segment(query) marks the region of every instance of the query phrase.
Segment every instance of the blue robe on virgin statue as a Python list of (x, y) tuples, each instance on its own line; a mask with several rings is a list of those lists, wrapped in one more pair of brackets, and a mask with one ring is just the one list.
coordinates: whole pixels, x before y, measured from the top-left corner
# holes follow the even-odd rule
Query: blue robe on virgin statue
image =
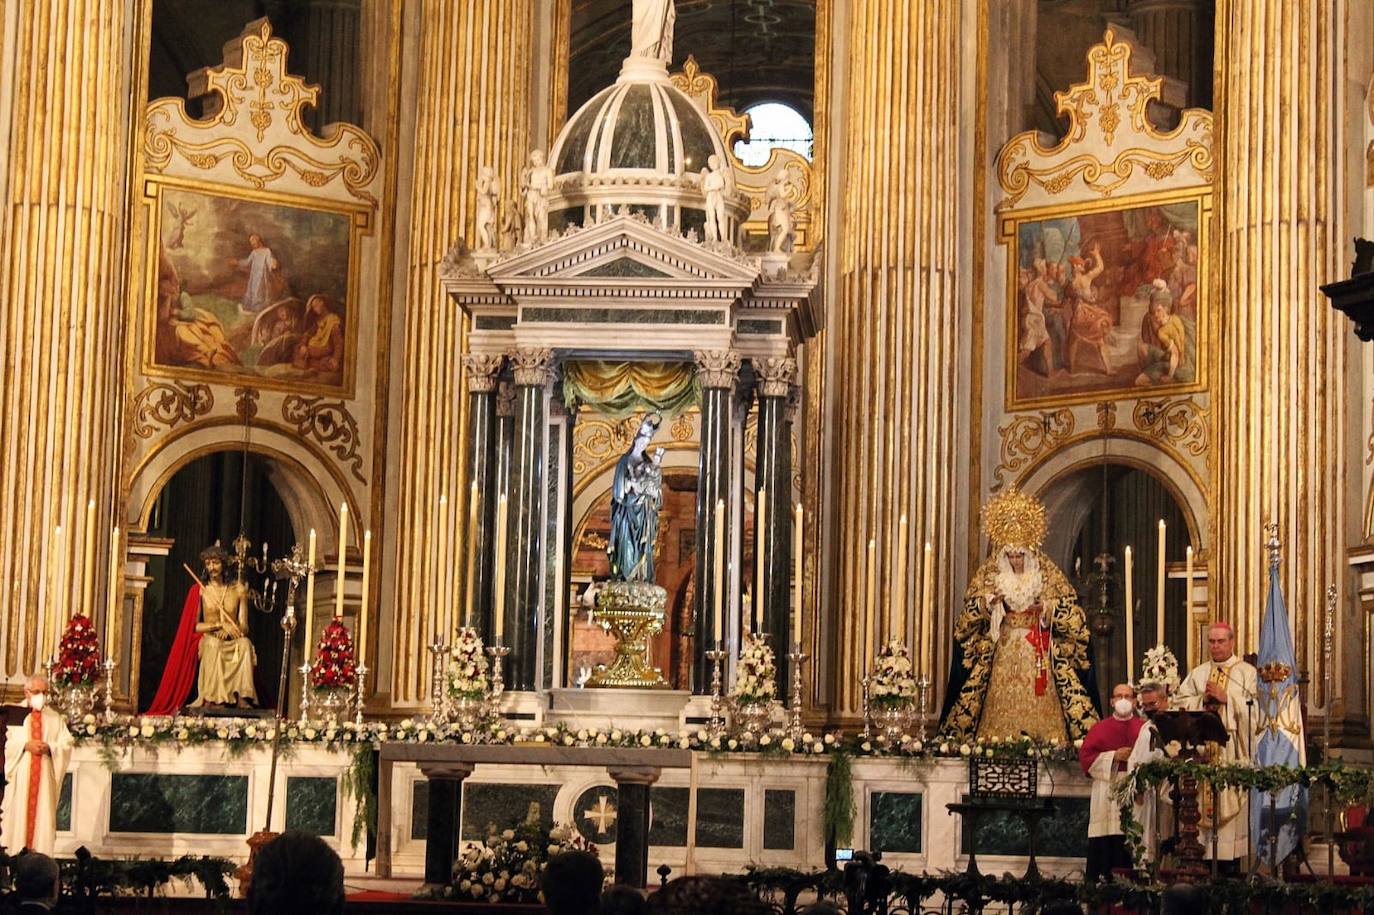
[(658, 513), (662, 503), (662, 475), (660, 462), (644, 454), (641, 446), (623, 455), (617, 464), (613, 478), (609, 544), (608, 549), (612, 580), (654, 582), (654, 547), (658, 532)]

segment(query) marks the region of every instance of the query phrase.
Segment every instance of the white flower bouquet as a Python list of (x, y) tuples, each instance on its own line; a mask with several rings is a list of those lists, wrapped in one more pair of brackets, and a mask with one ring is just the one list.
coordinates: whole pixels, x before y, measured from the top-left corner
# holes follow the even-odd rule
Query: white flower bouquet
[(729, 695), (730, 699), (737, 704), (770, 703), (777, 698), (776, 671), (775, 657), (772, 649), (764, 638), (753, 633), (746, 633), (742, 642), (736, 670), (736, 676)]
[(448, 665), (446, 680), (448, 693), (451, 698), (458, 699), (480, 700), (485, 697), (488, 686), (487, 678), (488, 662), (481, 639), (474, 628), (464, 627), (460, 631), (455, 641)]
[(894, 639), (888, 641), (875, 659), (869, 687), (869, 700), (871, 705), (881, 709), (905, 709), (913, 707), (917, 698), (917, 684), (908, 647), (901, 641)]
[(1172, 695), (1180, 686), (1179, 665), (1176, 657), (1168, 647), (1162, 644), (1147, 650), (1141, 670), (1140, 683), (1152, 682), (1164, 684)]
[(502, 830), (491, 827), (484, 841), (469, 843), (454, 862), (452, 884), (439, 891), (443, 897), (463, 901), (535, 903), (539, 901), (539, 890), (543, 871), (552, 856), (574, 850), (597, 851), (595, 845), (586, 841), (572, 825), (558, 824), (547, 830), (543, 828), (535, 814), (514, 827)]

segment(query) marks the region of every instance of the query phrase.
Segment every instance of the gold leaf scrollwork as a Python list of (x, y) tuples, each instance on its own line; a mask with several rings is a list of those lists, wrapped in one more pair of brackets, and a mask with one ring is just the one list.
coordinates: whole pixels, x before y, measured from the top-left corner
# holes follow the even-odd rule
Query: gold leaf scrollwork
[(295, 425), (296, 434), (311, 437), (349, 467), (352, 475), (365, 486), (368, 482), (361, 472), (364, 457), (359, 453), (360, 439), (358, 425), (343, 401), (327, 401), (323, 398), (289, 394), (283, 402), (282, 415), (286, 421)]
[[(575, 479), (581, 479), (615, 460), (629, 449), (642, 419), (642, 415), (633, 415), (617, 420), (600, 417), (593, 418), (584, 413), (579, 416), (573, 431), (573, 473)], [(696, 430), (692, 413), (684, 413), (675, 418), (666, 428), (671, 438), (667, 441), (655, 439), (654, 446), (672, 447), (695, 444)]]
[(1065, 407), (1060, 409), (1013, 417), (1011, 421), (998, 429), (1001, 440), (999, 463), (994, 471), (994, 484), (989, 488), (994, 492), (1000, 490), (1007, 483), (1007, 476), (1025, 468), (1042, 455), (1052, 450), (1072, 435), (1075, 425), (1073, 412)]
[(1136, 428), (1158, 439), (1186, 451), (1195, 457), (1200, 456), (1207, 451), (1207, 413), (1190, 398), (1177, 400), (1141, 400), (1136, 403), (1132, 419)]
[(158, 426), (165, 426), (171, 429), (183, 422), (192, 422), (196, 417), (206, 414), (214, 407), (214, 397), (211, 388), (204, 384), (189, 385), (175, 381), (167, 383), (152, 383), (136, 395), (133, 408), (133, 432), (138, 438), (148, 439), (154, 435)]

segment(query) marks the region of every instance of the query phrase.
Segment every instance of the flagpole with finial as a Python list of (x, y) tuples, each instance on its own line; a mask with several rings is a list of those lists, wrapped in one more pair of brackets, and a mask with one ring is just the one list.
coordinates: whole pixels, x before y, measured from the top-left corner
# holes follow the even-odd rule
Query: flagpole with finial
[[(1323, 703), (1324, 707), (1323, 724), (1322, 762), (1326, 763), (1330, 756), (1330, 723), (1332, 707), (1331, 692), (1331, 662), (1333, 651), (1334, 618), (1337, 600), (1337, 586), (1333, 583), (1327, 586), (1323, 640)], [(1334, 868), (1335, 843), (1332, 836), (1333, 827), (1332, 816), (1333, 810), (1331, 792), (1331, 784), (1329, 780), (1325, 784), (1325, 828), (1327, 844), (1328, 870), (1328, 880), (1335, 873)]]

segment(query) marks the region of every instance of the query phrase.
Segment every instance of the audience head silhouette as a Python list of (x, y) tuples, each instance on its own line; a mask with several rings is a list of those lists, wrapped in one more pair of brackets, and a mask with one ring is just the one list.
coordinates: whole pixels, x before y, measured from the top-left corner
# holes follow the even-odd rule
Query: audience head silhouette
[(585, 851), (569, 851), (552, 856), (547, 865), (541, 881), (541, 889), (546, 907), (551, 915), (598, 915), (600, 898), (604, 879), (604, 870), (599, 859), (595, 854)]
[(324, 915), (337, 915), (343, 911), (345, 897), (342, 864), (336, 852), (317, 836), (297, 830), (289, 830), (261, 847), (256, 856), (248, 898), (249, 915), (302, 915), (309, 912)]

